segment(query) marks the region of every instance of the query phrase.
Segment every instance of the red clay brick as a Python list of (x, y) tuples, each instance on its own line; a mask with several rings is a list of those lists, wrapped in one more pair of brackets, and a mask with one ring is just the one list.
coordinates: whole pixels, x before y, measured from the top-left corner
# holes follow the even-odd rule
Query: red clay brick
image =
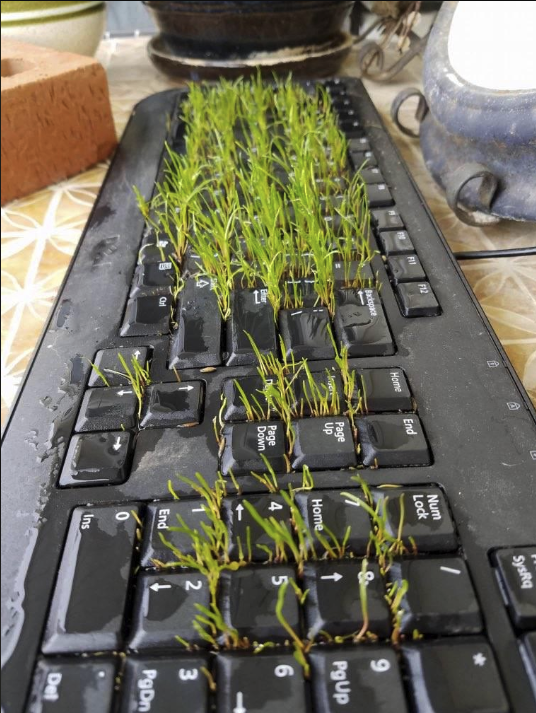
[(33, 192), (50, 184), (74, 175), (108, 157), (116, 145), (116, 137), (110, 105), (106, 75), (103, 67), (94, 59), (13, 41), (1, 39), (1, 204)]

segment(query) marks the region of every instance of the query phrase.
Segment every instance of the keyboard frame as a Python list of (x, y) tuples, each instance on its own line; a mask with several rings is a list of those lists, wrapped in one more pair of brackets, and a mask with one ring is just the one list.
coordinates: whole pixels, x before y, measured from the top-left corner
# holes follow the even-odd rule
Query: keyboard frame
[[(2, 711), (18, 713), (24, 709), (55, 582), (71, 511), (77, 505), (168, 499), (165, 493), (153, 491), (145, 478), (135, 476), (122, 485), (59, 489), (55, 486), (91, 368), (88, 361), (102, 348), (151, 344), (153, 348), (152, 381), (175, 381), (174, 372), (166, 369), (167, 338), (119, 338), (119, 333), (143, 229), (143, 218), (137, 208), (132, 184), (149, 198), (159, 169), (170, 117), (183, 90), (171, 90), (148, 97), (136, 106), (121, 140), (21, 386), (4, 431), (2, 451), (2, 652), (3, 672)], [(487, 636), (494, 649), (513, 713), (531, 713), (536, 707), (518, 647), (489, 557), (493, 548), (536, 544), (536, 532), (529, 494), (535, 494), (536, 456), (536, 412), (364, 88), (360, 81), (344, 78), (350, 96), (357, 100), (357, 111), (443, 312), (439, 317), (409, 319), (402, 317), (380, 257), (374, 258), (383, 286), (380, 296), (398, 349), (394, 356), (351, 359), (351, 365), (362, 367), (402, 367), (405, 371), (433, 453), (434, 465), (359, 471), (368, 483), (439, 484), (446, 490), (483, 613)], [(256, 373), (253, 367), (221, 367), (211, 373), (200, 374), (199, 369), (181, 371), (182, 378), (205, 379), (208, 397), (202, 426), (183, 430), (185, 438), (194, 438), (190, 459), (203, 472), (197, 456), (203, 446), (212, 460), (217, 450), (211, 422), (220, 405), (219, 395), (222, 379)], [(349, 487), (348, 472), (314, 473), (317, 488)], [(244, 491), (262, 492), (262, 486), (252, 478), (245, 478)], [(281, 477), (281, 485), (302, 480), (298, 474)], [(310, 362), (314, 369), (322, 370), (332, 362)]]

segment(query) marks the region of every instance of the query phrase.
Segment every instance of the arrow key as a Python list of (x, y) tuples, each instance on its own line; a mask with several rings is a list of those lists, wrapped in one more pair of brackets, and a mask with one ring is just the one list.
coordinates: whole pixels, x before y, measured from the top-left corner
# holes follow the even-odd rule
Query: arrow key
[(70, 443), (62, 473), (59, 482), (60, 487), (72, 486), (118, 484), (123, 482), (127, 479), (131, 455), (132, 435), (124, 430), (104, 433), (93, 433), (74, 435)]
[(201, 415), (203, 391), (203, 381), (189, 381), (188, 382), (155, 384), (150, 386), (147, 390), (146, 399), (141, 421), (141, 428), (188, 426), (197, 425), (201, 422)]
[(381, 637), (387, 637), (390, 632), (390, 614), (385, 598), (385, 591), (378, 565), (368, 562), (366, 570), (362, 570), (362, 560), (348, 560), (305, 563), (303, 590), (309, 590), (305, 603), (306, 622), (308, 627), (307, 636), (317, 637), (326, 632), (332, 636), (357, 634), (363, 626), (363, 608), (360, 596), (360, 585), (362, 581), (366, 587), (368, 615), (369, 619), (367, 630)]
[(292, 654), (261, 654), (253, 656), (248, 652), (217, 655), (217, 713), (295, 713), (309, 710), (306, 694), (305, 684), (301, 667)]
[(264, 561), (268, 559), (269, 552), (273, 550), (273, 541), (251, 514), (246, 505), (246, 500), (261, 518), (272, 518), (281, 523), (286, 523), (290, 531), (290, 510), (281, 495), (273, 495), (253, 495), (245, 497), (227, 498), (223, 500), (223, 517), (228, 527), (230, 544), (229, 553), (233, 559), (239, 557), (240, 553), (254, 561)]
[(134, 610), (130, 648), (135, 649), (168, 648), (184, 648), (177, 638), (177, 636), (192, 644), (203, 645), (203, 640), (192, 624), (199, 612), (197, 604), (208, 608), (210, 604), (209, 588), (205, 578), (194, 571), (190, 572), (151, 574), (142, 574), (138, 579)]
[[(145, 347), (123, 347), (119, 349), (106, 349), (98, 351), (94, 359), (94, 363), (98, 370), (92, 369), (89, 379), (88, 387), (103, 386), (107, 386), (111, 387), (120, 386), (128, 386), (130, 382), (123, 365), (119, 359), (119, 354), (131, 370), (132, 360), (137, 360), (139, 364), (144, 368), (147, 363), (148, 349)], [(104, 383), (100, 375), (104, 376), (108, 383)]]
[(133, 428), (136, 424), (136, 419), (138, 404), (137, 398), (132, 388), (124, 387), (109, 387), (89, 389), (85, 393), (75, 427), (75, 431), (108, 431), (128, 429)]

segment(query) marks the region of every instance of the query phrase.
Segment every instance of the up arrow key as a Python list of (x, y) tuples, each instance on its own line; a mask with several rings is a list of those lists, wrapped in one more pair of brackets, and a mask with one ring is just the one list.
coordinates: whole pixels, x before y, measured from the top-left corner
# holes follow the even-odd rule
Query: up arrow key
[(247, 713), (247, 709), (244, 707), (243, 702), (243, 696), (242, 692), (237, 692), (236, 697), (236, 704), (233, 710), (233, 713)]
[(244, 509), (244, 507), (242, 504), (238, 504), (236, 508), (237, 517), (238, 521), (241, 521), (242, 519), (242, 513)]

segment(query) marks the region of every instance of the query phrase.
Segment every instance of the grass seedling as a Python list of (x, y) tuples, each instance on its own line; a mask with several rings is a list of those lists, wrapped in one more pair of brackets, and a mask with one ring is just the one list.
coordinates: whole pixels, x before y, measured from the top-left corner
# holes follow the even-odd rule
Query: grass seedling
[[(304, 673), (305, 678), (309, 678), (310, 672), (310, 666), (307, 659), (307, 656), (313, 644), (313, 640), (303, 641), (295, 631), (286, 619), (284, 613), (284, 605), (287, 592), (289, 585), (289, 580), (280, 585), (278, 592), (278, 597), (276, 605), (276, 615), (279, 622), (289, 636), (294, 649), (294, 656), (302, 668)], [(290, 579), (290, 583), (301, 606), (305, 602), (308, 592), (302, 592), (294, 581)]]
[(142, 410), (145, 390), (151, 382), (148, 365), (142, 366), (134, 355), (131, 359), (131, 364), (130, 368), (121, 353), (118, 353), (118, 358), (121, 365), (133, 391), (136, 396), (138, 403), (138, 418), (140, 418)]

